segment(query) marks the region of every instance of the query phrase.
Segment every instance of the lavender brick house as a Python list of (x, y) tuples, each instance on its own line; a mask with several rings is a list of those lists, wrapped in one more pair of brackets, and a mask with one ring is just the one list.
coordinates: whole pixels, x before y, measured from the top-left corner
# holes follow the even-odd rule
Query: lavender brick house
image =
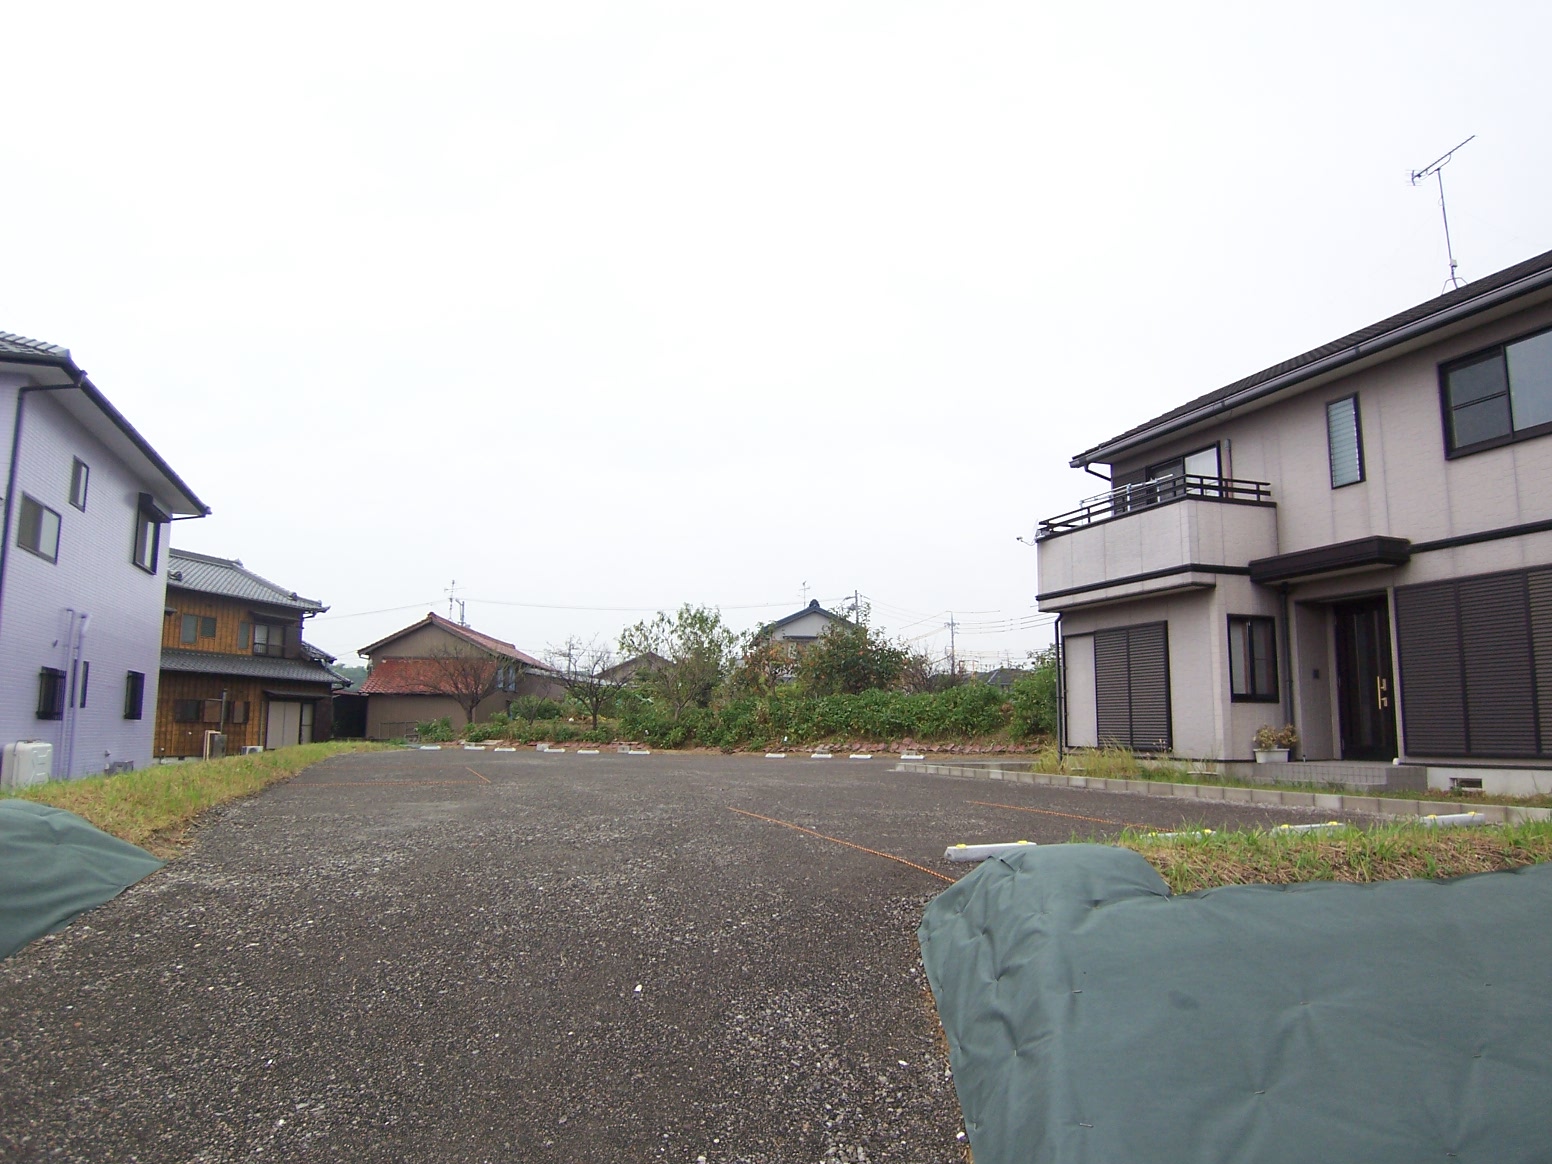
[(205, 516), (209, 510), (120, 412), (107, 400), (63, 348), (0, 331), (0, 417), (4, 417), (3, 539), (0, 543), (0, 745), (33, 739), (53, 744), (53, 778), (89, 775), (120, 765), (142, 766), (150, 762), (165, 603), (167, 523), (174, 518)]

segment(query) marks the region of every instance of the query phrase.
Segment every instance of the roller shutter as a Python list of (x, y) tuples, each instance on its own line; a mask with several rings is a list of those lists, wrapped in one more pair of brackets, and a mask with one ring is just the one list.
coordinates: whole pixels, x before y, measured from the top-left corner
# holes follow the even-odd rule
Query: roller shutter
[(1168, 751), (1171, 746), (1167, 624), (1162, 622), (1094, 632), (1097, 726), (1100, 745), (1118, 745), (1141, 751)]
[(1398, 588), (1395, 595), (1406, 752), (1419, 755), (1465, 755), (1467, 746), (1456, 586), (1454, 582)]

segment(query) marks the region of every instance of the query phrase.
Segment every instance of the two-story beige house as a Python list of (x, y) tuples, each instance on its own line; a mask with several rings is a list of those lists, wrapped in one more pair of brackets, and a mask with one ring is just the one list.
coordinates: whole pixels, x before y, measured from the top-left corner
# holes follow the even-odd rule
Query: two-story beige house
[(1218, 389), (1078, 454), (1070, 463), (1108, 479), (1106, 491), (1039, 525), (1039, 607), (1058, 613), (1063, 746), (1074, 748), (1113, 743), (1144, 751), (1211, 760), (1249, 759), (1257, 725), (1294, 723), (1303, 759), (1397, 763), (1424, 771), (1429, 784), (1522, 792), (1552, 790), (1552, 252), (1548, 252)]

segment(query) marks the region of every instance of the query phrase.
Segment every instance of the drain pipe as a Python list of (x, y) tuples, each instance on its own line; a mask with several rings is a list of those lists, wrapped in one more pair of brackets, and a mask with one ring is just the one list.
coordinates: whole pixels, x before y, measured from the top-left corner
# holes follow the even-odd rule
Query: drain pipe
[(91, 618), (89, 613), (71, 611), (73, 645), (72, 643), (69, 671), (69, 704), (67, 708), (68, 726), (65, 747), (65, 764), (64, 775), (67, 779), (75, 777), (74, 758), (81, 700), (85, 693), (83, 689), (85, 677), (82, 673), (84, 650), (84, 641)]
[[(1293, 673), (1291, 643), (1291, 631), (1289, 587), (1285, 581), (1280, 587), (1282, 658), (1282, 710), (1285, 724), (1293, 724), (1297, 730), (1301, 726), (1294, 721), (1293, 697)], [(1303, 756), (1302, 746), (1299, 754)], [(1299, 737), (1302, 743), (1302, 732)]]
[(1065, 754), (1066, 733), (1065, 662), (1063, 645), (1062, 616), (1060, 612), (1056, 615), (1054, 647), (1057, 683), (1057, 716), (1056, 731), (1059, 762)]

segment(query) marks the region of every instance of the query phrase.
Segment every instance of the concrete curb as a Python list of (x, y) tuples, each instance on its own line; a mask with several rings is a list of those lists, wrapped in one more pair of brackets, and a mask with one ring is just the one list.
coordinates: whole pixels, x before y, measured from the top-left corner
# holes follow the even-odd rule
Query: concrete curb
[[(1398, 819), (1463, 812), (1462, 801), (1439, 802), (1335, 793), (1322, 793), (1272, 788), (1169, 783), (1159, 781), (1060, 775), (986, 766), (976, 767), (927, 763), (898, 763), (893, 771), (972, 778), (1028, 784), (1173, 798), (1310, 809)], [(1470, 810), (1484, 814), (1489, 824), (1552, 821), (1552, 808), (1470, 803)]]

